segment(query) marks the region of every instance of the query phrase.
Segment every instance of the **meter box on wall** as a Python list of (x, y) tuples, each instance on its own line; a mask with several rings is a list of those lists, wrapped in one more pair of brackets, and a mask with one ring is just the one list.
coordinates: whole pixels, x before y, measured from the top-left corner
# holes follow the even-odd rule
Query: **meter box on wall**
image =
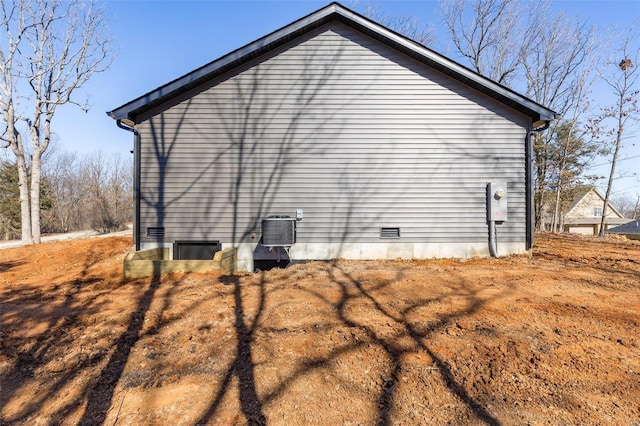
[(502, 222), (506, 221), (508, 217), (507, 192), (507, 182), (491, 182), (487, 184), (487, 213), (488, 221)]

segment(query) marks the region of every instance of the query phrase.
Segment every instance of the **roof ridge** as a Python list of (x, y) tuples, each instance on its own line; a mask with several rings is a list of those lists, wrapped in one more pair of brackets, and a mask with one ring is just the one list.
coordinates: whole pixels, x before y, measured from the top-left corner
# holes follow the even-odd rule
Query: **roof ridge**
[(490, 79), (423, 45), (360, 14), (334, 1), (328, 5), (239, 48), (134, 99), (106, 113), (116, 120), (130, 120), (135, 123), (141, 115), (174, 99), (229, 71), (335, 19), (372, 38), (423, 63), (423, 64), (441, 72), (530, 117), (532, 122), (554, 120), (555, 112), (517, 92)]

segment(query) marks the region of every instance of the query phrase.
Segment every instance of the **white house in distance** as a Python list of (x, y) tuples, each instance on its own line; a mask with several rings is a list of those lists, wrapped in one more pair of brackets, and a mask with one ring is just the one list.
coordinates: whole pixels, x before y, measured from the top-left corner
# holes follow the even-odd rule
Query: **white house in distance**
[(556, 113), (485, 77), (334, 2), (321, 9), (108, 112), (121, 128), (134, 132), (135, 194), (134, 248), (171, 247), (178, 258), (200, 244), (214, 250), (237, 247), (239, 270), (252, 270), (258, 262), (340, 258), (363, 259), (489, 256), (492, 238), (500, 254), (528, 252), (533, 242), (532, 207), (532, 132), (545, 128)]
[[(561, 221), (562, 232), (590, 235), (598, 235), (601, 223), (603, 213), (604, 197), (597, 188), (588, 186), (579, 190), (564, 214)], [(607, 208), (606, 228), (608, 229), (631, 221), (631, 219), (624, 218), (610, 202)], [(547, 225), (550, 226), (551, 219), (547, 217)]]

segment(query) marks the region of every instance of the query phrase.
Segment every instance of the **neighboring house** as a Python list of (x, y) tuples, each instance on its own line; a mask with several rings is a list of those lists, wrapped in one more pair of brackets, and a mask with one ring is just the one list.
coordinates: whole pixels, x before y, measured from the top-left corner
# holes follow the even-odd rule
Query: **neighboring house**
[[(123, 128), (133, 131), (136, 199), (134, 233), (135, 249), (203, 242), (238, 248), (239, 270), (253, 270), (255, 261), (274, 259), (369, 259), (485, 256), (489, 254), (486, 184), (506, 182), (506, 188), (489, 203), (498, 210), (497, 240), (500, 255), (529, 251), (533, 242), (530, 132), (544, 128), (556, 113), (334, 2), (328, 6), (107, 113)], [(286, 252), (270, 231), (284, 238), (297, 225), (296, 243)], [(297, 222), (279, 218), (265, 219), (274, 215), (287, 215), (301, 219)]]
[(634, 220), (625, 224), (614, 227), (607, 230), (607, 234), (608, 233), (623, 235), (630, 239), (636, 240), (640, 240), (640, 220)]
[[(604, 204), (604, 196), (594, 187), (584, 187), (579, 189), (574, 198), (567, 208), (560, 222), (561, 228), (564, 232), (580, 234), (595, 235), (599, 234)], [(608, 202), (606, 224), (607, 229), (631, 221), (631, 219), (624, 218), (613, 206)], [(551, 226), (551, 218), (547, 216), (546, 223), (549, 230)]]

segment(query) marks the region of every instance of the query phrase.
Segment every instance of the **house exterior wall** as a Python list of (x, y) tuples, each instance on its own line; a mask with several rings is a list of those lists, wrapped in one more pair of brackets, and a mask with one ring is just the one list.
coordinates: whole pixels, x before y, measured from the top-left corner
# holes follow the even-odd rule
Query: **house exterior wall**
[[(602, 216), (603, 198), (598, 195), (592, 188), (579, 200), (575, 206), (568, 211), (564, 218), (564, 231), (569, 233), (587, 235), (598, 235)], [(612, 209), (608, 207), (607, 212), (607, 220), (613, 220), (613, 223), (605, 223), (605, 230), (615, 226), (620, 223), (617, 219), (623, 218)], [(600, 211), (600, 214), (596, 214), (596, 210)]]
[(576, 234), (585, 235), (597, 235), (597, 231), (598, 227), (596, 224), (587, 224), (585, 225), (565, 225), (565, 232)]
[[(603, 214), (597, 215), (594, 214), (594, 209), (596, 208), (601, 210), (603, 206), (603, 200), (594, 190), (590, 190), (565, 216), (566, 220), (572, 219), (601, 218)], [(607, 218), (620, 218), (622, 217), (610, 208), (607, 208)]]
[[(143, 248), (168, 245), (177, 240), (221, 240), (224, 247), (238, 246), (239, 269), (252, 269), (252, 258), (274, 257), (259, 247), (261, 220), (270, 215), (294, 215), (297, 208), (304, 211), (304, 219), (297, 224), (297, 241), (290, 253), (292, 259), (434, 257), (464, 257), (488, 255), (485, 188), (488, 181), (508, 181), (508, 221), (498, 226), (499, 254), (526, 252), (525, 141), (529, 118), (335, 21), (315, 30), (184, 97), (182, 101), (152, 112), (136, 126), (140, 139), (140, 241)], [(380, 227), (400, 227), (400, 239), (380, 239)], [(149, 228), (164, 228), (164, 237), (150, 237)]]

